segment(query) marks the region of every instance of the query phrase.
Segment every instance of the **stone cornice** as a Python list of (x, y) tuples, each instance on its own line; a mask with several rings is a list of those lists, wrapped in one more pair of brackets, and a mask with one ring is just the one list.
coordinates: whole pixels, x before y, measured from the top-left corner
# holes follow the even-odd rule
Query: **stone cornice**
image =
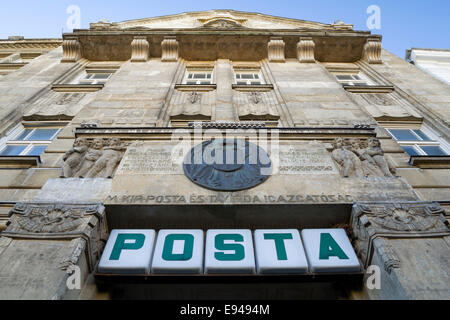
[(49, 50), (54, 49), (62, 45), (63, 39), (25, 39), (23, 40), (0, 40), (0, 51), (17, 50), (26, 50), (30, 51), (37, 50), (41, 51), (42, 50)]

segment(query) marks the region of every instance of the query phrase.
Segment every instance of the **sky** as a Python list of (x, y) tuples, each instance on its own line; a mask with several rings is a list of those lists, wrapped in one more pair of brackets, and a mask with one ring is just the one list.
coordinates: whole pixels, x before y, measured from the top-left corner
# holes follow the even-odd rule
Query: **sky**
[[(369, 30), (367, 23), (368, 19), (373, 27), (375, 21), (380, 21), (380, 29), (371, 29), (372, 33), (383, 35), (383, 47), (404, 59), (406, 48), (429, 48), (450, 49), (450, 20), (448, 16), (450, 12), (450, 1), (446, 0), (339, 0), (230, 0), (226, 1), (210, 0), (126, 0), (22, 0), (19, 4), (14, 1), (0, 0), (0, 40), (12, 35), (20, 35), (29, 38), (61, 38), (62, 32), (71, 32), (71, 26), (73, 11), (67, 12), (72, 5), (79, 7), (81, 28), (89, 28), (89, 23), (107, 19), (112, 22), (174, 14), (184, 12), (217, 9), (231, 9), (240, 11), (257, 12), (277, 16), (327, 23), (332, 23), (337, 19), (353, 25), (356, 30)], [(375, 20), (374, 11), (366, 12), (371, 5), (377, 6), (380, 10), (379, 20)]]

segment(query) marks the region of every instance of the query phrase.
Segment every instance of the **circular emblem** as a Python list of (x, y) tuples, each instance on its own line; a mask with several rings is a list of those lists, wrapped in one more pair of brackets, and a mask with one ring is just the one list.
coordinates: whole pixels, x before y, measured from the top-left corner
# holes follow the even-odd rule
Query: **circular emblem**
[(216, 139), (214, 140), (206, 141), (194, 147), (186, 156), (184, 160), (184, 171), (187, 177), (196, 184), (208, 189), (219, 191), (238, 191), (252, 188), (264, 182), (269, 178), (271, 171), (271, 162), (269, 157), (263, 149), (256, 145), (245, 140), (239, 139)]

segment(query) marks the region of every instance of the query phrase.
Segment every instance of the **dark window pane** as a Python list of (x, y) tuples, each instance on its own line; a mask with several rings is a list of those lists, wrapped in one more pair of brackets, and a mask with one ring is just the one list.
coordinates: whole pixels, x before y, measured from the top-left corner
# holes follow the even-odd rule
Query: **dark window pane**
[(93, 79), (108, 79), (110, 75), (111, 74), (94, 74), (93, 77)]
[(1, 155), (12, 155), (10, 156), (16, 155), (20, 155), (20, 153), (28, 146), (22, 146), (8, 145), (0, 154)]
[(422, 140), (427, 141), (432, 141), (432, 139), (431, 139), (424, 133), (420, 130), (413, 130), (414, 132), (422, 138)]
[(206, 75), (204, 74), (194, 74), (194, 79), (205, 79), (206, 77)]
[(201, 83), (202, 85), (206, 85), (211, 84), (210, 81), (202, 81)]
[(396, 140), (403, 141), (420, 141), (420, 139), (416, 136), (409, 130), (399, 129), (391, 129), (393, 130), (389, 130)]
[(258, 82), (251, 82), (252, 85), (259, 85), (262, 83)]
[(361, 80), (361, 79), (358, 75), (354, 75), (353, 78), (353, 79), (357, 80)]
[(411, 156), (420, 155), (420, 153), (416, 151), (416, 149), (414, 147), (410, 146), (402, 146), (402, 147), (405, 151), (406, 152)]
[(257, 79), (259, 79), (259, 75), (258, 74), (254, 74), (254, 78)]
[(251, 74), (243, 74), (241, 75), (242, 79), (253, 79), (253, 75)]
[(20, 141), (24, 140), (27, 135), (32, 131), (31, 129), (27, 129), (25, 130), (16, 138), (12, 140), (16, 140)]
[(51, 140), (52, 138), (58, 130), (59, 129), (37, 129), (31, 134), (32, 135), (25, 140), (30, 141), (42, 141)]
[(337, 79), (340, 80), (352, 80), (352, 76), (348, 75), (336, 75)]
[(207, 74), (207, 79), (211, 79), (211, 74)]
[(39, 156), (44, 152), (47, 147), (48, 146), (34, 146), (27, 154), (27, 155), (34, 156)]
[(245, 85), (248, 83), (246, 82), (237, 82), (238, 85)]
[(187, 81), (187, 84), (190, 85), (194, 85), (197, 83), (193, 81)]
[(421, 146), (420, 148), (428, 155), (444, 156), (448, 154), (442, 149), (438, 146)]
[(240, 74), (236, 74), (236, 79), (240, 79)]
[(353, 84), (355, 85), (353, 86), (368, 86), (368, 84), (364, 82), (358, 82)]

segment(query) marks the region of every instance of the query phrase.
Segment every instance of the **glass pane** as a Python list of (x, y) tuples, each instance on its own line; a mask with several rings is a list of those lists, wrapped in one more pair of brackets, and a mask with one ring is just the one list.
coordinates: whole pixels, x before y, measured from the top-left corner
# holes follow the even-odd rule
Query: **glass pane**
[(259, 85), (262, 83), (258, 82), (251, 82), (252, 85)]
[(192, 81), (187, 81), (188, 86), (189, 85), (193, 85), (198, 84), (196, 82)]
[(420, 141), (420, 139), (409, 130), (399, 129), (393, 129), (389, 130), (396, 140), (403, 141)]
[(413, 130), (416, 134), (422, 138), (422, 140), (427, 141), (432, 141), (432, 139), (430, 139), (425, 133), (424, 134), (422, 130)]
[(211, 84), (210, 81), (203, 81), (199, 84), (206, 85)]
[(406, 152), (411, 156), (420, 155), (420, 153), (416, 151), (416, 149), (412, 146), (402, 146), (402, 147), (405, 151)]
[(59, 129), (37, 129), (31, 134), (32, 135), (25, 140), (29, 141), (42, 141), (51, 140), (58, 130)]
[(206, 77), (206, 75), (204, 74), (200, 74), (201, 73), (197, 74), (194, 74), (194, 79), (205, 79)]
[(340, 80), (353, 80), (352, 77), (353, 76), (347, 75), (336, 75), (337, 79)]
[(254, 74), (254, 78), (257, 79), (259, 79), (259, 75), (258, 74)]
[(251, 74), (243, 74), (241, 75), (242, 79), (253, 79), (253, 75)]
[(237, 82), (238, 85), (245, 85), (248, 83), (246, 82)]
[(27, 155), (34, 156), (39, 156), (44, 152), (47, 147), (48, 146), (34, 146), (27, 154)]
[(353, 79), (356, 80), (363, 80), (357, 75), (353, 75)]
[(369, 85), (365, 82), (357, 82), (353, 84), (356, 86), (367, 86)]
[(236, 74), (236, 79), (240, 79), (240, 74)]
[(9, 145), (8, 145), (0, 154), (5, 156), (9, 155), (13, 156), (14, 155), (18, 155), (25, 150), (27, 146)]
[(444, 156), (448, 154), (442, 149), (438, 146), (423, 146), (419, 147), (428, 155), (437, 156)]
[(94, 74), (93, 77), (93, 79), (108, 79), (110, 76), (110, 74)]
[(211, 74), (207, 74), (207, 79), (211, 79)]
[(192, 79), (193, 75), (194, 74), (189, 74), (188, 77), (188, 79)]
[(14, 140), (23, 141), (28, 134), (31, 133), (32, 130), (30, 129), (26, 129), (16, 138), (12, 140)]

